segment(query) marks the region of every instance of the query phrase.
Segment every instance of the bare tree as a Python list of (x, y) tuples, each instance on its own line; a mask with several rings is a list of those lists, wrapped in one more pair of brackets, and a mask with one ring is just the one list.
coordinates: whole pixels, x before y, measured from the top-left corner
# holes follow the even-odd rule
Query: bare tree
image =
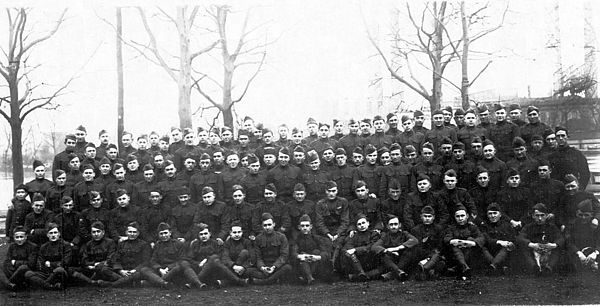
[(116, 53), (117, 75), (117, 112), (118, 116), (117, 121), (117, 142), (119, 147), (119, 151), (123, 149), (122, 141), (122, 137), (124, 130), (124, 83), (123, 64), (122, 41), (123, 30), (122, 29), (122, 10), (119, 6), (116, 10), (116, 26), (115, 30), (116, 34)]
[(8, 23), (8, 45), (2, 48), (4, 58), (0, 60), (0, 74), (6, 82), (8, 89), (8, 95), (0, 97), (0, 115), (9, 123), (11, 130), (11, 144), (13, 172), (13, 182), (15, 186), (23, 182), (22, 130), (24, 121), (28, 115), (39, 109), (55, 109), (59, 106), (54, 99), (63, 94), (74, 78), (70, 79), (61, 86), (54, 90), (49, 94), (35, 95), (36, 90), (40, 90), (46, 84), (42, 83), (35, 84), (31, 81), (32, 73), (37, 66), (33, 67), (27, 66), (27, 60), (31, 55), (33, 49), (52, 37), (59, 29), (65, 18), (66, 10), (64, 10), (51, 30), (36, 38), (36, 33), (28, 28), (28, 20), (29, 10), (24, 8), (6, 8)]
[[(250, 37), (254, 33), (265, 24), (260, 24), (255, 27), (249, 28), (248, 26), (251, 9), (246, 11), (241, 30), (238, 38), (235, 44), (231, 44), (228, 38), (228, 26), (227, 21), (228, 17), (231, 12), (231, 7), (224, 5), (214, 5), (208, 10), (208, 14), (212, 17), (219, 39), (219, 48), (221, 52), (221, 64), (223, 68), (222, 82), (218, 82), (207, 73), (201, 73), (200, 77), (194, 79), (193, 87), (209, 102), (208, 106), (200, 105), (194, 113), (214, 108), (218, 109), (218, 114), (223, 114), (223, 121), (226, 126), (233, 127), (234, 120), (233, 115), (233, 109), (234, 105), (242, 100), (248, 91), (249, 87), (261, 70), (265, 62), (266, 54), (266, 46), (271, 43), (266, 41), (261, 43)], [(242, 67), (249, 67), (252, 71), (250, 75), (245, 82), (237, 97), (233, 96), (234, 83), (233, 79), (235, 71)], [(221, 98), (220, 100), (213, 97), (203, 88), (215, 84), (221, 93)], [(204, 80), (203, 85), (199, 84)]]

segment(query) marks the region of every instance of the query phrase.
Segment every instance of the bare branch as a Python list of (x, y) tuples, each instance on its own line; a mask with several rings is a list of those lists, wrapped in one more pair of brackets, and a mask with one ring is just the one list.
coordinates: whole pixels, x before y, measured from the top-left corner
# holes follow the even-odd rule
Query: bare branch
[[(29, 50), (32, 47), (48, 39), (54, 35), (56, 33), (63, 22), (67, 9), (64, 9), (55, 26), (49, 33), (44, 36), (32, 41), (21, 49), (19, 56), (19, 57)], [(22, 31), (21, 34), (22, 36)]]
[(157, 45), (156, 39), (148, 23), (145, 13), (141, 7), (137, 7), (139, 14), (145, 29), (149, 38), (149, 43), (148, 50), (150, 50), (160, 65), (169, 75), (176, 83), (178, 79), (173, 70), (164, 60), (159, 51)]
[(190, 61), (192, 61), (198, 56), (204, 53), (208, 52), (214, 48), (220, 41), (221, 40), (217, 40), (210, 45), (206, 47), (203, 49), (191, 54), (190, 57)]
[(233, 100), (229, 107), (231, 108), (234, 104), (242, 100), (248, 90), (249, 87), (252, 82), (256, 77), (261, 70), (262, 67), (264, 63), (266, 56), (266, 51), (265, 51), (255, 72), (252, 76), (247, 82), (243, 91), (239, 97), (238, 99)]
[(487, 68), (491, 65), (492, 61), (490, 60), (480, 71), (473, 79), (469, 84), (469, 86), (471, 86)]
[(200, 86), (199, 87), (199, 82), (202, 78), (198, 79), (193, 81), (195, 82), (192, 85), (192, 87), (196, 88), (199, 93), (214, 106), (219, 109), (221, 109), (221, 107), (215, 100), (202, 90)]

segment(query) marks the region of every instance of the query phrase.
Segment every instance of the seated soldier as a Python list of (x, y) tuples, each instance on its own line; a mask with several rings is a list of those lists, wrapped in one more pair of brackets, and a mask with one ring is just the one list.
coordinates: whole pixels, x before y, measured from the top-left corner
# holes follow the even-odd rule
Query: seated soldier
[(109, 216), (110, 212), (103, 204), (103, 199), (101, 193), (98, 191), (90, 191), (88, 196), (90, 200), (90, 207), (82, 211), (80, 215), (79, 226), (79, 236), (84, 243), (91, 240), (91, 224), (97, 221), (99, 221), (103, 223), (106, 229), (110, 229)]
[[(157, 229), (158, 237), (158, 241), (155, 243), (149, 265), (152, 270), (142, 270), (142, 272), (146, 278), (155, 285), (158, 285), (164, 288), (170, 286), (170, 282), (176, 277), (183, 274), (183, 268), (180, 263), (183, 255), (185, 246), (183, 241), (173, 238), (172, 235), (171, 226), (166, 223), (160, 223)], [(160, 281), (155, 277), (159, 275)]]
[(382, 257), (384, 269), (387, 272), (381, 276), (386, 280), (396, 278), (397, 280), (404, 281), (408, 279), (407, 269), (414, 259), (414, 254), (413, 249), (418, 243), (418, 239), (408, 232), (403, 230), (400, 222), (397, 216), (392, 215), (388, 217), (387, 226), (387, 231), (383, 233), (379, 239), (372, 245), (372, 251)]
[(26, 215), (24, 225), (27, 232), (29, 241), (40, 245), (48, 241), (47, 236), (47, 224), (52, 221), (54, 214), (49, 210), (45, 208), (45, 203), (44, 198), (41, 194), (37, 193), (33, 196), (32, 203), (32, 207), (33, 211)]
[(331, 241), (325, 237), (318, 235), (312, 231), (313, 227), (311, 217), (305, 213), (299, 219), (298, 227), (299, 233), (292, 243), (290, 248), (291, 256), (291, 261), (302, 277), (306, 282), (307, 285), (311, 285), (315, 280), (314, 276), (322, 280), (327, 281), (331, 281), (332, 267), (330, 261), (330, 257), (332, 246)]
[[(254, 256), (254, 251), (251, 240), (245, 237), (244, 236), (242, 223), (238, 220), (235, 220), (231, 222), (229, 239), (226, 240), (223, 247), (223, 252), (221, 258), (223, 264), (237, 274), (240, 278), (249, 278), (248, 269), (253, 266)], [(234, 201), (235, 199), (235, 191), (234, 193)]]
[(470, 278), (472, 271), (470, 267), (472, 260), (476, 255), (475, 252), (484, 244), (484, 238), (477, 226), (468, 222), (469, 217), (466, 208), (461, 205), (457, 205), (454, 215), (455, 222), (448, 227), (443, 240), (451, 248), (452, 254), (458, 265), (457, 278), (465, 280)]
[(149, 206), (142, 210), (142, 222), (143, 229), (141, 232), (142, 239), (146, 241), (152, 241), (156, 235), (155, 231), (158, 226), (161, 222), (168, 222), (170, 218), (171, 212), (170, 207), (162, 202), (162, 193), (158, 187), (154, 186), (148, 193)]
[(537, 275), (544, 274), (551, 274), (555, 268), (559, 260), (560, 254), (560, 250), (564, 244), (564, 239), (558, 228), (552, 223), (547, 221), (549, 212), (546, 206), (541, 203), (533, 205), (532, 212), (532, 217), (534, 222), (530, 223), (523, 227), (518, 237), (522, 252), (528, 269)]
[(151, 268), (147, 267), (152, 251), (151, 247), (149, 243), (139, 238), (141, 230), (141, 228), (138, 222), (132, 222), (127, 225), (125, 231), (128, 238), (118, 242), (116, 251), (109, 261), (114, 271), (118, 273), (120, 278), (111, 284), (114, 287), (120, 287), (124, 285), (141, 281), (143, 278), (155, 284), (165, 285), (165, 282), (157, 275), (152, 272)]
[[(294, 187), (293, 196), (293, 200), (287, 203), (289, 213), (291, 222), (291, 226), (287, 236), (290, 242), (296, 238), (300, 233), (299, 223), (300, 223), (299, 219), (305, 214), (309, 216), (312, 220), (317, 220), (316, 205), (313, 201), (306, 199), (306, 191), (304, 185), (298, 182)], [(328, 185), (326, 183), (326, 188)]]
[(13, 230), (13, 242), (9, 243), (8, 249), (6, 255), (0, 276), (0, 282), (9, 289), (13, 290), (23, 285), (26, 280), (24, 276), (26, 272), (36, 268), (38, 249), (37, 245), (27, 240), (26, 229), (22, 226), (16, 226)]
[(230, 270), (222, 263), (220, 259), (222, 251), (221, 243), (212, 237), (207, 224), (201, 223), (197, 226), (198, 230), (198, 238), (191, 242), (181, 263), (186, 280), (192, 284), (188, 283), (185, 285), (191, 288), (192, 285), (198, 288), (205, 288), (208, 284), (215, 285), (219, 288), (222, 283), (221, 279), (231, 283), (239, 285), (247, 284), (248, 280), (239, 278), (237, 274)]
[(348, 275), (348, 279), (352, 281), (365, 281), (379, 277), (380, 273), (377, 267), (377, 263), (371, 250), (372, 245), (379, 239), (379, 233), (374, 230), (369, 230), (369, 223), (365, 215), (359, 214), (356, 219), (356, 227), (357, 231), (353, 235), (348, 237), (342, 249), (341, 260), (342, 271)]
[(316, 211), (319, 218), (314, 221), (317, 230), (317, 234), (328, 237), (332, 242), (334, 246), (334, 250), (332, 258), (332, 263), (334, 270), (338, 269), (339, 262), (337, 261), (339, 253), (344, 243), (349, 224), (349, 205), (347, 199), (338, 196), (338, 190), (337, 183), (333, 182), (329, 182), (325, 193), (325, 197), (317, 202)]
[[(191, 202), (189, 187), (180, 187), (176, 190), (178, 203), (172, 208), (171, 213), (170, 223), (173, 229), (172, 234), (174, 238), (176, 238), (182, 242), (193, 240), (196, 235), (193, 233), (194, 223), (194, 215), (197, 209), (198, 204)], [(164, 202), (164, 195), (163, 200)]]
[(48, 223), (46, 228), (47, 232), (48, 242), (42, 244), (38, 253), (37, 262), (38, 271), (26, 271), (25, 276), (30, 285), (47, 289), (62, 289), (67, 279), (68, 275), (67, 271), (72, 259), (71, 247), (69, 243), (61, 239), (59, 228), (56, 223)]
[(498, 271), (506, 272), (508, 269), (509, 255), (515, 248), (514, 242), (517, 233), (509, 222), (508, 218), (503, 218), (501, 210), (497, 203), (491, 203), (487, 208), (487, 222), (484, 223), (481, 229), (485, 238), (485, 246), (482, 248), (483, 254), (489, 265), (491, 272), (494, 273)]
[(89, 284), (106, 285), (105, 281), (114, 282), (120, 277), (109, 267), (108, 262), (109, 258), (116, 252), (116, 244), (112, 239), (105, 237), (105, 227), (102, 222), (97, 221), (91, 224), (91, 234), (92, 240), (83, 245), (80, 251), (81, 255), (80, 268), (72, 268), (72, 277)]
[(578, 204), (575, 221), (568, 226), (566, 235), (567, 247), (567, 252), (572, 267), (578, 270), (584, 270), (588, 269), (594, 271), (598, 271), (598, 262), (597, 257), (600, 252), (600, 231), (597, 226), (594, 226), (591, 222), (594, 215), (592, 200), (584, 200)]
[(61, 207), (62, 211), (60, 214), (54, 215), (52, 222), (56, 223), (60, 228), (62, 239), (71, 245), (73, 257), (73, 265), (77, 265), (79, 258), (79, 252), (81, 241), (79, 234), (79, 225), (81, 218), (79, 212), (75, 211), (75, 207), (73, 199), (69, 196), (64, 196), (61, 200)]
[(117, 206), (110, 211), (109, 214), (111, 230), (110, 238), (117, 242), (127, 239), (127, 236), (125, 232), (126, 225), (132, 222), (139, 222), (142, 218), (141, 209), (138, 207), (130, 203), (130, 194), (124, 189), (118, 189), (115, 194)]
[(436, 215), (435, 210), (430, 206), (426, 206), (421, 209), (420, 214), (421, 222), (411, 229), (411, 233), (417, 238), (419, 244), (416, 250), (416, 259), (419, 263), (420, 273), (417, 278), (423, 280), (427, 278), (432, 279), (436, 278), (439, 273), (443, 268), (445, 264), (441, 255), (442, 244), (443, 228), (438, 224), (434, 223)]
[(398, 216), (399, 220), (403, 220), (403, 216), (404, 208), (407, 202), (406, 193), (404, 193), (400, 184), (396, 179), (392, 178), (387, 184), (388, 188), (388, 195), (387, 199), (383, 200), (381, 204), (381, 208), (382, 218), (386, 218), (386, 216), (391, 215)]
[(289, 248), (288, 242), (286, 236), (282, 233), (275, 230), (277, 225), (274, 220), (273, 216), (269, 213), (263, 213), (261, 217), (263, 230), (256, 238), (255, 242), (256, 254), (256, 269), (252, 269), (249, 274), (252, 278), (253, 283), (260, 285), (272, 284), (281, 279), (289, 277), (292, 270), (291, 266), (288, 264)]

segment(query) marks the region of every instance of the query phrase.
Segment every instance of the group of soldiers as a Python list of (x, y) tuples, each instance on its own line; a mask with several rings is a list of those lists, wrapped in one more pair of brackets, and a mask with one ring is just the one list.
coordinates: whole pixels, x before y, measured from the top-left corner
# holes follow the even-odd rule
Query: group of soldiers
[(476, 268), (492, 273), (506, 273), (518, 266), (541, 276), (563, 268), (570, 271), (598, 269), (600, 204), (594, 195), (585, 190), (591, 176), (585, 156), (567, 143), (568, 131), (563, 127), (552, 128), (540, 121), (539, 108), (527, 106), (525, 122), (519, 105), (493, 105), (494, 121), (486, 105), (465, 111), (448, 107), (431, 113), (431, 130), (424, 127), (424, 112), (400, 115), (392, 113), (364, 120), (334, 120), (332, 125), (309, 118), (306, 137), (302, 129), (281, 125), (274, 132), (246, 116), (235, 137), (232, 127), (204, 129), (172, 128), (168, 137), (154, 132), (136, 137), (124, 131), (120, 150), (111, 140), (106, 130), (99, 131), (99, 145), (86, 141), (87, 131), (82, 125), (65, 137), (65, 150), (54, 157), (51, 180), (46, 179), (46, 166), (40, 161), (33, 162), (34, 180), (16, 187), (5, 224), (11, 241), (0, 278), (0, 282), (11, 289), (26, 285), (57, 290), (71, 281), (109, 287), (145, 282), (166, 288), (177, 284), (200, 288), (224, 285), (268, 284), (299, 279), (310, 285), (315, 279), (330, 282), (341, 276), (352, 281), (383, 280), (432, 279), (446, 272), (466, 280)]

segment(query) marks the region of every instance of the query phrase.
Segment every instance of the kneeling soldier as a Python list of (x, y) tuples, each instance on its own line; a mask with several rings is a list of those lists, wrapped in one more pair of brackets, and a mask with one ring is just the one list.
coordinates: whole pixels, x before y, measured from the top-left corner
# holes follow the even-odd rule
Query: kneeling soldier
[(418, 242), (417, 238), (407, 232), (402, 230), (398, 217), (393, 215), (388, 217), (387, 226), (388, 231), (383, 233), (382, 235), (372, 247), (372, 251), (381, 256), (386, 273), (382, 275), (385, 280), (390, 279), (394, 277), (400, 281), (404, 281), (408, 279), (408, 274), (405, 272), (409, 266), (414, 260), (415, 255), (412, 249)]
[(318, 278), (327, 281), (331, 281), (332, 268), (330, 260), (330, 255), (332, 251), (332, 244), (330, 240), (325, 237), (318, 235), (311, 230), (313, 228), (311, 219), (306, 213), (299, 218), (298, 228), (300, 232), (296, 238), (292, 243), (291, 248), (291, 258), (299, 272), (302, 276), (308, 285), (312, 284), (315, 280), (314, 275)]

